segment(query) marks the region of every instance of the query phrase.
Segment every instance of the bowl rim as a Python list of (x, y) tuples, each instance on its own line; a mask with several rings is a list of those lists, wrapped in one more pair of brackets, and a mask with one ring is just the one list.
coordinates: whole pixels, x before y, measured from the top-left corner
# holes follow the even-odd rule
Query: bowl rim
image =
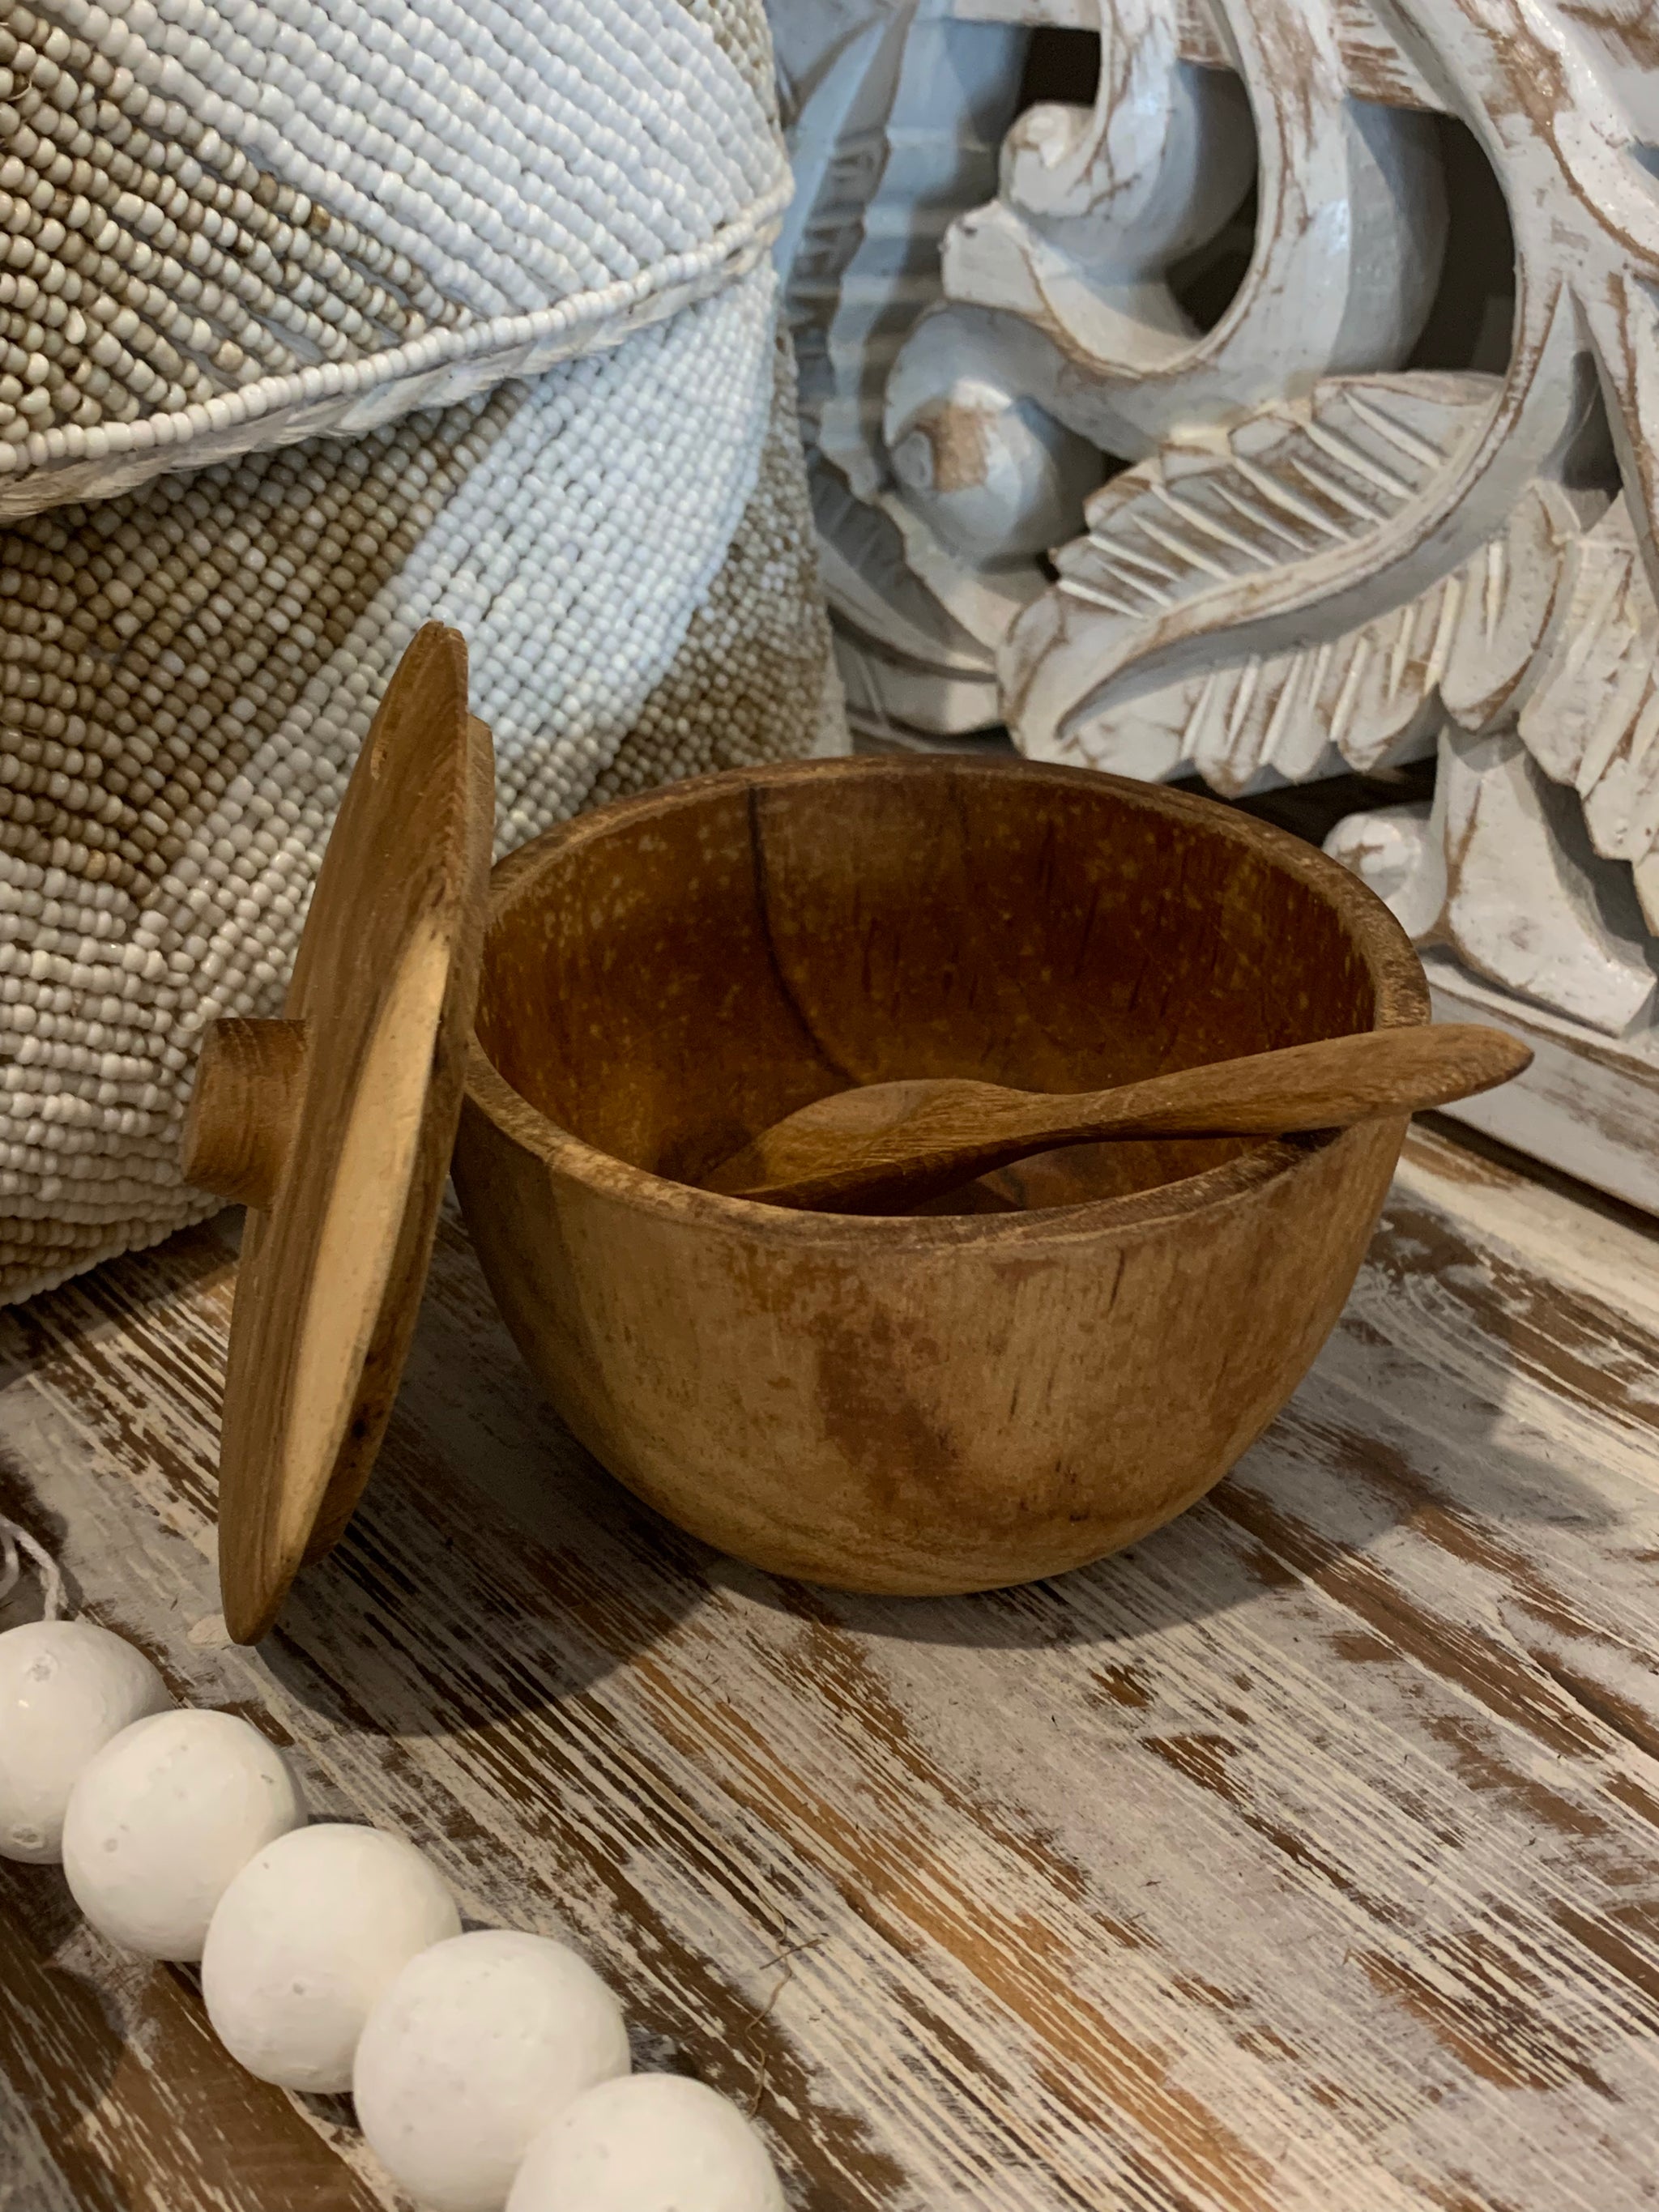
[[(483, 1049), (475, 1028), (468, 1050), (467, 1104), (551, 1170), (605, 1197), (668, 1221), (790, 1248), (843, 1246), (887, 1253), (1068, 1242), (1231, 1207), (1364, 1129), (1266, 1141), (1231, 1161), (1155, 1188), (1066, 1206), (958, 1216), (836, 1214), (784, 1208), (680, 1183), (603, 1152), (551, 1120), (507, 1081)], [(568, 854), (622, 827), (697, 805), (719, 790), (770, 788), (805, 781), (890, 781), (915, 776), (1003, 777), (1109, 791), (1128, 804), (1189, 821), (1253, 850), (1311, 886), (1331, 904), (1370, 974), (1376, 999), (1373, 1029), (1425, 1024), (1431, 1017), (1427, 977), (1404, 929), (1385, 903), (1355, 874), (1293, 834), (1198, 793), (1091, 769), (1017, 758), (978, 760), (951, 756), (859, 756), (757, 764), (706, 774), (610, 803), (545, 831), (499, 860), (491, 874), (485, 953), (495, 927)]]

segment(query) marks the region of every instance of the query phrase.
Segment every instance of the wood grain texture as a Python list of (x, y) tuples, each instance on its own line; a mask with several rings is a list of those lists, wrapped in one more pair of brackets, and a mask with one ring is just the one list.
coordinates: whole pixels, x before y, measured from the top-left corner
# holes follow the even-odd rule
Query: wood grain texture
[(220, 1018), (210, 1026), (203, 1042), (183, 1132), (181, 1164), (185, 1181), (224, 1200), (264, 1212), (273, 1205), (295, 1144), (307, 1089), (308, 1032), (301, 1020)]
[(280, 1022), (220, 1024), (199, 1067), (185, 1134), (185, 1179), (253, 1206), (233, 1326), (222, 1426), (220, 1562), (225, 1615), (237, 1640), (254, 1643), (269, 1630), (299, 1564), (333, 1543), (371, 1469), (401, 1373), (459, 1118), (476, 993), (494, 813), (493, 755), (489, 730), (468, 714), (466, 646), (458, 631), (428, 622), (405, 649), (362, 747), (318, 877)]
[[(1366, 0), (1334, 0), (1331, 14), (1346, 82), (1354, 98), (1390, 105), (1437, 109), (1443, 104), (1417, 67), (1401, 51)], [(1210, 0), (1177, 0), (1180, 50), (1185, 58), (1212, 66), (1231, 66), (1231, 56), (1217, 21), (1218, 10)]]
[(1454, 1119), (1619, 1199), (1659, 1217), (1659, 1160), (1652, 1140), (1659, 1121), (1659, 1050), (1650, 1032), (1638, 1030), (1627, 1039), (1609, 1039), (1542, 1008), (1528, 1007), (1461, 967), (1443, 952), (1431, 951), (1425, 958), (1437, 1018), (1499, 1021), (1532, 1048), (1532, 1066), (1504, 1093), (1467, 1101), (1447, 1109)]
[(1389, 912), (1345, 872), (1284, 833), (1206, 800), (1073, 769), (886, 759), (732, 771), (581, 817), (512, 854), (496, 872), (454, 1180), (492, 1291), (550, 1401), (607, 1468), (681, 1526), (748, 1561), (845, 1589), (941, 1595), (1065, 1571), (1139, 1536), (1216, 1482), (1294, 1389), (1340, 1310), (1386, 1191), (1405, 1115), (1298, 1139), (1107, 1143), (999, 1170), (997, 1219), (788, 1212), (692, 1188), (702, 1172), (785, 1113), (850, 1085), (930, 1075), (1042, 1090), (1084, 1090), (1337, 1034), (1415, 1026), (1427, 1012), (1420, 968)]
[[(7, 2093), (0, 2111), (0, 2206), (20, 2212), (370, 2212), (381, 2200), (332, 2149), (325, 2128), (309, 2128), (292, 2101), (240, 2069), (213, 2037), (192, 1974), (119, 1956), (80, 1923), (58, 1870), (5, 1864), (0, 1872), (0, 2079)], [(7, 2160), (15, 2160), (15, 2191), (7, 2195)]]
[[(1352, 97), (1383, 104), (1435, 109), (1443, 104), (1381, 25), (1366, 0), (1335, 0), (1331, 10), (1345, 80)], [(1100, 25), (1099, 0), (953, 0), (953, 14), (962, 21), (1026, 24), (1097, 32)], [(1234, 58), (1221, 25), (1224, 18), (1211, 0), (1176, 0), (1173, 11), (1177, 49), (1182, 59), (1217, 69), (1231, 69)]]
[[(320, 1810), (398, 1826), (433, 1852), (472, 1914), (569, 1934), (622, 1990), (648, 2063), (684, 2065), (757, 2106), (803, 2212), (1646, 2212), (1659, 2160), (1659, 1688), (1653, 1665), (1653, 1559), (1659, 1552), (1659, 1259), (1651, 1234), (1419, 1131), (1341, 1325), (1287, 1412), (1211, 1499), (1127, 1553), (1060, 1581), (1006, 1595), (926, 1602), (837, 1597), (737, 1567), (662, 1527), (550, 1428), (454, 1226), (441, 1225), (428, 1301), (377, 1479), (339, 1547), (300, 1580), (280, 1631), (256, 1652), (227, 1647), (214, 1614), (212, 1468), (233, 1259), (205, 1228), (0, 1317), (0, 1505), (59, 1547), (87, 1609), (145, 1644), (179, 1694), (249, 1712), (289, 1743)], [(96, 2030), (98, 2098), (42, 2080), (58, 2066), (35, 1977), (0, 2010), (0, 2138), (10, 2160), (48, 2159), (67, 2202), (204, 2212), (393, 2202), (337, 2113), (282, 2104), (290, 2169), (260, 2164), (278, 2124), (237, 2104), (179, 1982), (177, 2039), (158, 2041), (69, 1919), (48, 1869), (0, 1891), (8, 1962), (27, 1948), (116, 2026)], [(210, 2103), (235, 2171), (206, 2174), (189, 2123)]]
[(1629, 1038), (1639, 1050), (1651, 1048), (1659, 965), (1629, 871), (1595, 854), (1585, 837), (1579, 799), (1571, 787), (1553, 782), (1517, 734), (1474, 737), (1449, 725), (1440, 733), (1433, 803), (1349, 817), (1332, 833), (1326, 848), (1372, 884), (1422, 948), (1444, 947), (1462, 970), (1507, 990), (1517, 1016), (1529, 1005), (1610, 1042)]

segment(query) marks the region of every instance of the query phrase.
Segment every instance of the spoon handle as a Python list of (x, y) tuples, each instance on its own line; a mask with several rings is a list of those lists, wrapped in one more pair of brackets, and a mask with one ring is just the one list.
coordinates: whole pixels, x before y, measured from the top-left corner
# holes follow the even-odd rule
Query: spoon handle
[(1530, 1061), (1529, 1049), (1506, 1032), (1480, 1025), (1445, 1024), (1360, 1032), (1173, 1072), (1094, 1094), (1027, 1093), (969, 1081), (931, 1080), (888, 1084), (834, 1096), (779, 1124), (708, 1179), (708, 1187), (785, 1206), (872, 1212), (899, 1210), (1036, 1152), (1094, 1141), (1285, 1134), (1335, 1127), (1443, 1104), (1510, 1079)]
[(1358, 1032), (1167, 1073), (1088, 1097), (1044, 1099), (1025, 1124), (1030, 1133), (1076, 1129), (1057, 1141), (1291, 1133), (1339, 1127), (1444, 1104), (1507, 1080), (1531, 1059), (1528, 1048), (1504, 1031), (1479, 1024), (1435, 1024)]

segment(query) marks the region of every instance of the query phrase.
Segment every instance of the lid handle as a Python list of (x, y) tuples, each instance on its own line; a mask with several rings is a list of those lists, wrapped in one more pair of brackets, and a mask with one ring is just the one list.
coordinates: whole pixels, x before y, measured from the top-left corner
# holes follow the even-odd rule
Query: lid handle
[(226, 1200), (269, 1212), (295, 1139), (306, 1087), (307, 1066), (307, 1024), (303, 1020), (229, 1018), (216, 1020), (206, 1035), (184, 1132), (183, 1170), (185, 1181)]

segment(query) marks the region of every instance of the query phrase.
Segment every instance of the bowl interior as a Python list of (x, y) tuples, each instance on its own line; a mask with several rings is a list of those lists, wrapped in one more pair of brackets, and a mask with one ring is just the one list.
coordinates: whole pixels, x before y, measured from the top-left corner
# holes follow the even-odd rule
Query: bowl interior
[[(598, 1149), (665, 1176), (692, 1181), (784, 1113), (847, 1085), (914, 1075), (969, 1076), (1030, 1089), (1076, 1091), (1405, 1018), (1379, 1008), (1388, 960), (1404, 946), (1382, 908), (1321, 855), (1208, 802), (1094, 775), (1031, 769), (872, 762), (709, 779), (586, 817), (516, 854), (498, 872), (477, 1026), (481, 1044), (503, 1078), (544, 1115)], [(944, 1203), (952, 1212), (1046, 1205), (1121, 1194), (1205, 1170), (1251, 1146), (1215, 1141), (1095, 1146), (1024, 1164)]]

